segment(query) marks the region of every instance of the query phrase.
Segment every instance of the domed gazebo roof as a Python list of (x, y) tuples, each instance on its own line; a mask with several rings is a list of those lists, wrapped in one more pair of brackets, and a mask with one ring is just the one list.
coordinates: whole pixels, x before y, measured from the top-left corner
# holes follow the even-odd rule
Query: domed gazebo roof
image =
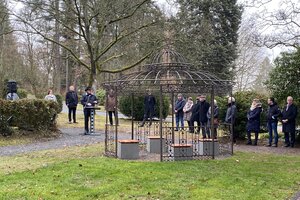
[(182, 55), (175, 51), (168, 49), (164, 49), (153, 57), (152, 62), (141, 67), (139, 71), (123, 75), (123, 76), (116, 80), (104, 83), (107, 88), (113, 86), (119, 88), (118, 90), (124, 92), (136, 93), (137, 92), (144, 92), (145, 90), (150, 88), (155, 90), (160, 88), (161, 85), (164, 93), (176, 92), (187, 93), (210, 93), (213, 87), (216, 94), (228, 94), (232, 88), (232, 82), (228, 80), (222, 80), (217, 75), (201, 70), (197, 70), (192, 64), (188, 63)]

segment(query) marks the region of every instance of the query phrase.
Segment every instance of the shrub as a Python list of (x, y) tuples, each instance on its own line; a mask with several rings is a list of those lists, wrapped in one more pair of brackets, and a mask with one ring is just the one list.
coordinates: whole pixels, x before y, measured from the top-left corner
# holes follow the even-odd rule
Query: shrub
[(2, 115), (0, 115), (0, 134), (4, 136), (7, 136), (12, 134), (13, 132), (13, 131), (9, 126), (8, 118)]
[(17, 93), (20, 99), (22, 99), (27, 98), (28, 92), (24, 89), (19, 89), (18, 88)]
[(57, 114), (58, 113), (61, 113), (63, 109), (63, 99), (62, 95), (57, 94), (55, 95), (57, 100), (58, 106), (56, 109)]
[[(139, 121), (143, 120), (144, 110), (144, 96), (142, 95), (135, 95), (134, 98), (134, 119)], [(120, 98), (119, 103), (120, 112), (124, 114), (125, 116), (130, 117), (131, 117), (131, 104), (132, 100), (131, 96), (124, 96)], [(168, 116), (169, 108), (170, 103), (168, 98), (164, 96), (163, 99), (163, 119), (164, 119)], [(154, 117), (160, 118), (159, 117), (159, 97), (157, 96), (155, 96), (156, 101)]]
[(12, 125), (21, 129), (40, 130), (47, 130), (56, 128), (55, 123), (55, 117), (59, 106), (57, 102), (42, 100), (27, 99), (23, 99), (18, 101), (12, 101), (0, 100), (0, 115), (6, 119), (13, 116)]
[(105, 105), (105, 103), (106, 91), (102, 89), (98, 89), (100, 90), (97, 90), (96, 95), (98, 99), (99, 103), (99, 105), (103, 105), (101, 106)]

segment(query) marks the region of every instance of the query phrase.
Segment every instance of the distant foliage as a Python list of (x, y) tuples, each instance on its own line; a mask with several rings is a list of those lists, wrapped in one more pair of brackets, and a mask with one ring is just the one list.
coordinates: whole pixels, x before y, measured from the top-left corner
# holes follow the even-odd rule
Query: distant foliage
[(58, 106), (57, 111), (56, 109), (57, 113), (61, 113), (63, 109), (63, 100), (64, 100), (62, 96), (62, 95), (57, 94), (55, 95), (57, 100)]
[(101, 106), (105, 105), (105, 103), (106, 91), (102, 89), (98, 89), (96, 93), (97, 99), (98, 97), (99, 105), (103, 105)]
[(27, 97), (28, 93), (27, 90), (23, 89), (20, 89), (20, 87), (17, 91), (17, 93), (20, 99), (28, 98)]
[[(139, 121), (143, 120), (144, 112), (144, 96), (142, 95), (135, 95), (134, 98), (134, 119)], [(130, 117), (131, 117), (131, 104), (132, 100), (131, 96), (124, 96), (120, 98), (119, 104), (120, 112), (124, 114), (125, 116)], [(168, 116), (169, 108), (170, 103), (168, 98), (164, 96), (163, 101), (163, 119), (164, 119)], [(159, 117), (159, 97), (157, 96), (155, 96), (156, 102), (155, 108), (155, 112), (154, 117), (160, 118)]]

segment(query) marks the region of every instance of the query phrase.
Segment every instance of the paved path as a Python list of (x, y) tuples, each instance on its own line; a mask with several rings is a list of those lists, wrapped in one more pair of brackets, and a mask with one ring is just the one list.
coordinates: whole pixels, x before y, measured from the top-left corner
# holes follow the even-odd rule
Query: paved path
[(104, 132), (95, 134), (97, 135), (91, 136), (87, 136), (82, 134), (84, 130), (77, 128), (63, 128), (65, 129), (60, 129), (62, 133), (58, 138), (53, 138), (42, 141), (38, 141), (30, 144), (19, 145), (13, 146), (8, 146), (0, 147), (0, 156), (12, 156), (17, 154), (28, 153), (30, 152), (50, 149), (57, 149), (66, 147), (79, 145), (92, 144), (102, 142), (104, 141)]

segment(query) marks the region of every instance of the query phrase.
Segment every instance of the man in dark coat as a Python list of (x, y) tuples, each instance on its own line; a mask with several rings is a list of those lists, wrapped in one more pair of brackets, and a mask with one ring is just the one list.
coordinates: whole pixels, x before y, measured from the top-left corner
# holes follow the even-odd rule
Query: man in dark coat
[(70, 123), (72, 123), (71, 114), (73, 114), (73, 122), (76, 123), (77, 123), (76, 120), (76, 112), (78, 101), (78, 96), (76, 92), (75, 91), (74, 86), (70, 86), (69, 89), (69, 90), (66, 94), (66, 104), (69, 110), (68, 114), (69, 122)]
[[(288, 98), (287, 96), (287, 105), (283, 108), (282, 113), (282, 131), (284, 132), (285, 140), (285, 147), (289, 147), (290, 145), (293, 149), (295, 142), (295, 132), (296, 122), (297, 112), (297, 108), (293, 103), (293, 99), (290, 95)], [(289, 135), (291, 135), (291, 140), (289, 140)]]
[(87, 87), (85, 91), (86, 91), (86, 94), (82, 96), (81, 103), (82, 104), (84, 108), (84, 112), (85, 128), (85, 135), (89, 135), (89, 119), (91, 115), (91, 112), (94, 107), (98, 102), (97, 97), (92, 93), (92, 89), (91, 87)]
[(189, 132), (193, 133), (194, 131), (194, 122), (197, 122), (197, 127), (198, 127), (196, 131), (196, 133), (199, 133), (200, 129), (200, 120), (199, 122), (200, 118), (199, 113), (200, 106), (200, 102), (199, 97), (197, 97), (196, 102), (197, 103), (193, 105), (192, 109), (191, 122), (191, 131)]
[(232, 132), (233, 136), (233, 142), (235, 143), (238, 136), (238, 135), (235, 131), (235, 121), (237, 113), (237, 108), (235, 104), (235, 98), (233, 97), (228, 97), (228, 101), (226, 114), (225, 119), (225, 123), (227, 123), (230, 132)]
[(199, 119), (202, 130), (202, 134), (203, 138), (206, 138), (208, 136), (210, 139), (210, 136), (208, 132), (207, 122), (208, 122), (207, 114), (209, 109), (210, 105), (207, 101), (206, 103), (206, 96), (202, 95), (200, 95), (199, 100), (200, 98), (199, 115)]
[(181, 127), (183, 130), (184, 126), (184, 118), (183, 120), (184, 114), (183, 109), (185, 105), (186, 102), (185, 101), (183, 98), (182, 94), (178, 94), (178, 98), (175, 104), (175, 109), (174, 107), (175, 111), (176, 123), (176, 127), (175, 131), (178, 131), (179, 127), (179, 122), (181, 123)]
[(281, 112), (278, 106), (273, 97), (272, 97), (268, 99), (268, 104), (269, 106), (267, 114), (267, 122), (269, 134), (269, 143), (268, 145), (269, 147), (272, 146), (273, 134), (274, 131), (274, 142), (273, 147), (277, 147), (278, 143), (278, 130), (277, 132), (278, 117), (280, 116)]
[(250, 108), (248, 112), (247, 113), (248, 122), (247, 123), (247, 136), (248, 140), (247, 145), (252, 145), (251, 137), (251, 133), (254, 132), (255, 134), (255, 138), (254, 145), (257, 145), (258, 138), (258, 134), (260, 130), (260, 115), (262, 111), (262, 106), (259, 100), (258, 99), (254, 99)]
[(150, 90), (149, 90), (147, 95), (145, 96), (144, 101), (144, 115), (143, 120), (140, 126), (141, 127), (143, 127), (145, 123), (145, 121), (149, 118), (150, 118), (150, 122), (149, 124), (151, 127), (152, 123), (152, 119), (154, 114), (156, 101), (154, 96), (152, 94)]

